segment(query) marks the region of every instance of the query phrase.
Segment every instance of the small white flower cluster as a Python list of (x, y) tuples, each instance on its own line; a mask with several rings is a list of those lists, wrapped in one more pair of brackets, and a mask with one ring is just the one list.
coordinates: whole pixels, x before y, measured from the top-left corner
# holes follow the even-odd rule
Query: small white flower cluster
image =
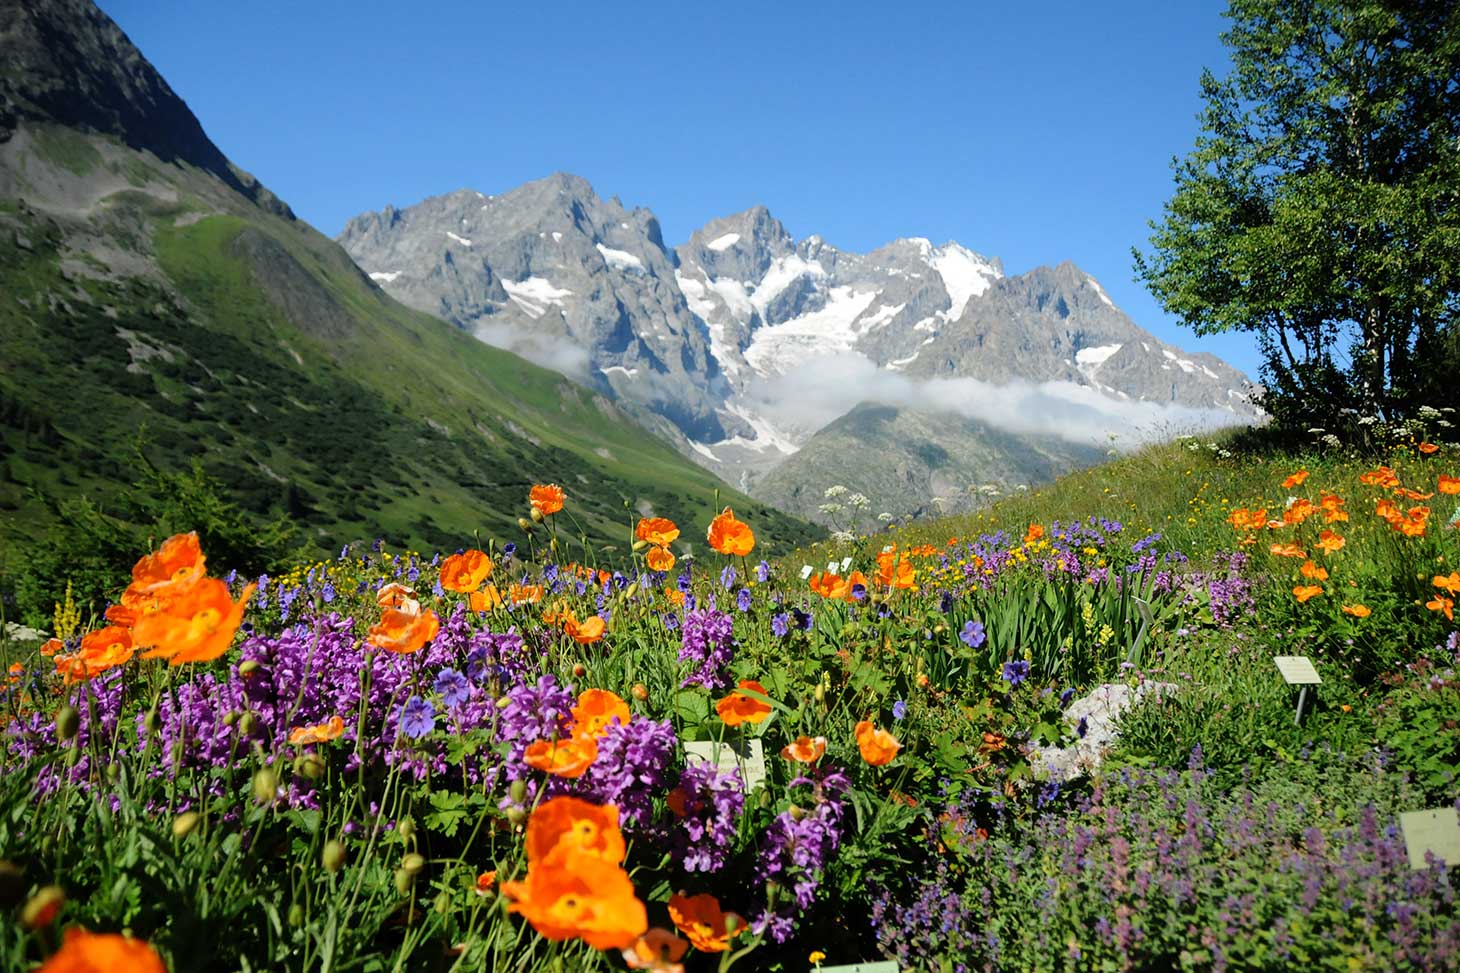
[(833, 532), (831, 536), (832, 540), (839, 543), (850, 543), (855, 541), (856, 537), (855, 531), (847, 530), (839, 530)]
[(834, 500), (847, 494), (848, 490), (845, 486), (839, 484), (828, 487), (824, 493), (824, 498), (828, 500)]

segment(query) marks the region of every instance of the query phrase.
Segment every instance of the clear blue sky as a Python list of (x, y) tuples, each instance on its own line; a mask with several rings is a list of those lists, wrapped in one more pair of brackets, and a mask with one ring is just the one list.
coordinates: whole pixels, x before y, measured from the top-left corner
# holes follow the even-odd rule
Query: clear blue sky
[(655, 211), (672, 246), (709, 219), (763, 203), (799, 238), (816, 232), (843, 249), (866, 250), (903, 235), (955, 240), (1003, 261), (1011, 274), (1069, 258), (1093, 274), (1137, 323), (1186, 348), (1214, 352), (1256, 377), (1256, 347), (1245, 334), (1201, 340), (1164, 315), (1132, 277), (1130, 253), (1172, 190), (1169, 161), (1194, 145), (1200, 69), (1225, 70), (1223, 0), (1048, 0), (1039, 3), (917, 2), (538, 3), (254, 0), (244, 4), (171, 0), (100, 0), (113, 17), (193, 109), (219, 147), (330, 236), (356, 213), (466, 187), (492, 194), (561, 169), (589, 178), (600, 194)]

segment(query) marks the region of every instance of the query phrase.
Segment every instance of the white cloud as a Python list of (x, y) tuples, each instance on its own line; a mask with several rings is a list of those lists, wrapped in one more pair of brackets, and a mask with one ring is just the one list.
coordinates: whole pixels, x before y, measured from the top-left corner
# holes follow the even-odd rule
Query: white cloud
[(1117, 445), (1128, 449), (1185, 432), (1203, 431), (1237, 424), (1238, 417), (1224, 410), (1191, 408), (1112, 398), (1086, 386), (1065, 382), (1032, 383), (1021, 379), (998, 385), (970, 378), (914, 380), (898, 372), (882, 369), (856, 352), (811, 360), (785, 373), (753, 383), (745, 395), (774, 425), (806, 437), (864, 401), (920, 411), (955, 413), (1015, 433), (1053, 436), (1077, 443), (1107, 444), (1109, 435), (1117, 435)]

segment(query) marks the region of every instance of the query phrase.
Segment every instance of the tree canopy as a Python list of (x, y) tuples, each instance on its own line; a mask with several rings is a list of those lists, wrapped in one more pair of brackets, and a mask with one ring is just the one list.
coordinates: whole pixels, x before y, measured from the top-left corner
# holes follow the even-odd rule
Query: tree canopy
[(1454, 318), (1460, 303), (1460, 5), (1450, 0), (1230, 0), (1225, 41), (1233, 67), (1224, 78), (1204, 70), (1202, 128), (1192, 153), (1174, 163), (1176, 188), (1152, 234), (1149, 253), (1134, 252), (1137, 273), (1164, 307), (1201, 335), (1240, 329), (1257, 333), (1264, 358), (1265, 406), (1280, 422), (1322, 424), (1341, 414), (1397, 420), (1421, 408), (1460, 405), (1460, 350)]

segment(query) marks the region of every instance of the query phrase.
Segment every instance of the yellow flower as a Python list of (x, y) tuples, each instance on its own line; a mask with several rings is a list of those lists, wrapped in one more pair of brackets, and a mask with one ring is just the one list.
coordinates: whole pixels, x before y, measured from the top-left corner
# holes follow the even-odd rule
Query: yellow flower
[(807, 961), (814, 965), (821, 963), (826, 958), (826, 954), (818, 949), (810, 953)]

